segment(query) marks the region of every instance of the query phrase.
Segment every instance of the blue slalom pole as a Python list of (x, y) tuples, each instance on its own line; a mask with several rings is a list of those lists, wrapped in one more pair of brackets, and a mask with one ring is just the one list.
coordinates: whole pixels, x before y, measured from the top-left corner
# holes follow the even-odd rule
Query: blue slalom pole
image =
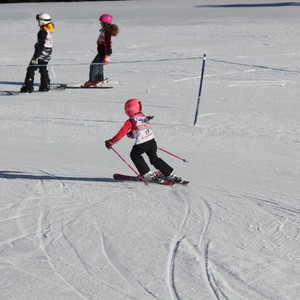
[(201, 95), (203, 82), (204, 74), (205, 65), (206, 59), (206, 54), (204, 54), (203, 59), (202, 70), (201, 75), (200, 86), (199, 90), (198, 99), (197, 103), (195, 117), (193, 126), (194, 125), (198, 124), (197, 123), (199, 107), (200, 103), (200, 99)]

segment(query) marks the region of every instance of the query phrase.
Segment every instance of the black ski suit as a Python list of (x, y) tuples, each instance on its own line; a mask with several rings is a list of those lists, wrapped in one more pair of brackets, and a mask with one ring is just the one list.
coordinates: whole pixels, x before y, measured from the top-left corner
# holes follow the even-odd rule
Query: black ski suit
[(47, 65), (51, 58), (52, 50), (52, 43), (53, 41), (52, 32), (54, 32), (54, 27), (52, 23), (42, 26), (37, 35), (37, 42), (35, 45), (35, 50), (32, 58), (27, 69), (24, 85), (20, 90), (26, 92), (33, 92), (33, 87), (35, 71), (39, 69), (40, 77), (40, 86), (39, 90), (44, 91), (48, 91), (50, 88), (50, 81), (47, 68)]

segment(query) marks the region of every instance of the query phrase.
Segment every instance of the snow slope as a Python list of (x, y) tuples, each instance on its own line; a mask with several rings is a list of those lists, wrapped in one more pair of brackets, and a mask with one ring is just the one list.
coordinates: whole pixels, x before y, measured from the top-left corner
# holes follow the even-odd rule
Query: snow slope
[[(153, 0), (149, 1), (112, 1), (65, 3), (1, 4), (0, 17), (0, 90), (19, 90), (32, 54), (38, 28), (35, 19), (36, 13), (45, 12), (50, 13), (56, 26), (54, 54), (49, 67), (52, 83), (85, 82), (88, 78), (89, 64), (95, 55), (99, 14), (109, 12), (120, 29), (120, 35), (114, 39), (112, 61), (105, 69), (106, 76), (117, 83), (111, 90), (70, 90), (0, 97), (0, 299), (37, 300), (114, 299), (262, 299), (299, 300), (300, 288), (300, 186), (300, 127), (299, 123), (300, 27), (299, 20), (300, 2), (217, 0)], [(123, 109), (124, 102), (131, 97), (141, 97), (147, 114), (154, 114), (153, 126), (158, 146), (188, 160), (184, 163), (162, 152), (158, 153), (185, 179), (190, 180), (190, 185), (169, 187), (112, 181), (112, 173), (117, 172), (132, 174), (131, 170), (115, 154), (104, 147), (104, 141), (115, 134), (126, 119)], [(193, 127), (203, 56), (206, 52), (207, 60), (198, 123)], [(133, 142), (126, 138), (114, 147), (131, 164), (129, 154)]]

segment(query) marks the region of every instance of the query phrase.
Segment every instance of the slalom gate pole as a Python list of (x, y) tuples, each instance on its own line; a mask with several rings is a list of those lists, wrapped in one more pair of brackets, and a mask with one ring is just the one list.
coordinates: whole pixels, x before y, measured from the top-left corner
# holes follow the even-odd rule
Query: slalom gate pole
[(138, 174), (138, 172), (127, 162), (126, 161), (113, 147), (109, 148), (112, 149), (119, 157), (125, 164), (127, 164), (128, 167), (140, 178), (141, 178), (143, 182), (147, 185), (148, 185), (148, 184), (140, 174)]
[(196, 109), (195, 117), (194, 122), (193, 126), (194, 125), (198, 124), (197, 123), (198, 115), (200, 100), (202, 89), (204, 73), (206, 58), (206, 54), (204, 54), (203, 59), (202, 69), (200, 83), (198, 98)]
[(164, 149), (158, 147), (158, 149), (172, 156), (174, 156), (174, 157), (179, 159), (183, 161), (184, 162), (188, 163), (188, 161), (187, 160), (180, 157)]

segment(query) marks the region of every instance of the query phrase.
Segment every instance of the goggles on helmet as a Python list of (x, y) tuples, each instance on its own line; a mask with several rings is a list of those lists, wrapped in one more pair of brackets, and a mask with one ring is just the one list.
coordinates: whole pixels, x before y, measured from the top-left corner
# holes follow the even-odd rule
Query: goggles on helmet
[(43, 21), (50, 22), (51, 21), (51, 17), (50, 19), (41, 18), (39, 14), (36, 15), (36, 20), (39, 21)]

